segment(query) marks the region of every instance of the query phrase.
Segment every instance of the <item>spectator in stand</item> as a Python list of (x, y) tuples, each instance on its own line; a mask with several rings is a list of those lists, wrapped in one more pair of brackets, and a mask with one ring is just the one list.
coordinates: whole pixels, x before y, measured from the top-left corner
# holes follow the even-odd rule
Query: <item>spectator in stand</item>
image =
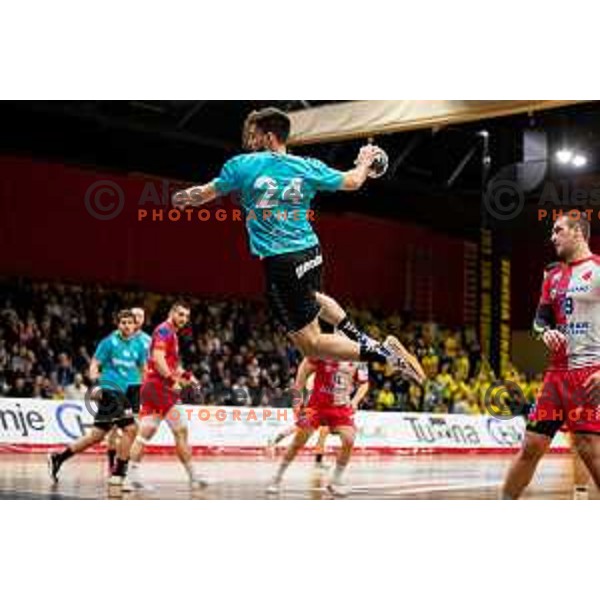
[(232, 387), (232, 391), (234, 398), (236, 404), (242, 406), (251, 406), (251, 400), (250, 391), (246, 383), (246, 378), (243, 376), (239, 376), (236, 382)]
[(84, 384), (83, 377), (81, 373), (77, 373), (74, 377), (73, 383), (67, 386), (64, 391), (64, 395), (65, 399), (76, 400), (84, 400), (87, 392), (89, 388)]
[(455, 377), (462, 381), (466, 381), (469, 379), (471, 371), (469, 358), (467, 352), (461, 348), (458, 353), (454, 361), (454, 369)]
[(4, 372), (0, 371), (0, 397), (5, 397), (9, 395), (10, 387), (6, 379), (6, 376)]
[(424, 389), (418, 385), (411, 384), (408, 391), (400, 405), (400, 410), (407, 412), (420, 412), (423, 410), (424, 398)]
[(261, 395), (262, 389), (260, 384), (259, 375), (251, 374), (249, 377), (247, 385), (250, 398), (250, 402), (253, 407), (259, 406), (261, 399)]
[(80, 373), (84, 373), (88, 371), (91, 359), (86, 347), (83, 345), (79, 347), (76, 357), (75, 355), (73, 362), (73, 368), (76, 372)]
[(391, 381), (387, 380), (384, 384), (382, 389), (378, 392), (376, 403), (376, 410), (381, 411), (393, 410), (396, 402), (395, 396), (391, 388)]
[(8, 395), (15, 398), (26, 398), (31, 397), (31, 389), (29, 389), (24, 378), (19, 376), (15, 381), (14, 385), (10, 389)]
[(226, 376), (222, 381), (215, 384), (215, 390), (216, 404), (220, 405), (231, 406), (238, 406), (237, 401), (233, 394), (230, 379)]
[(430, 346), (421, 360), (423, 368), (428, 378), (432, 379), (436, 377), (439, 372), (439, 367), (440, 359), (434, 347)]
[(59, 386), (64, 387), (71, 385), (73, 383), (75, 374), (72, 366), (70, 357), (64, 352), (58, 355), (58, 367), (56, 372), (57, 382)]
[(54, 358), (54, 353), (49, 346), (49, 342), (47, 338), (42, 338), (39, 340), (38, 351), (37, 349), (38, 362), (43, 372), (48, 373), (52, 371), (54, 367), (55, 363)]
[(37, 375), (33, 383), (32, 392), (31, 397), (35, 399), (40, 399), (44, 398), (43, 393), (42, 395), (44, 381), (44, 377), (41, 375)]
[(59, 385), (55, 386), (54, 391), (52, 397), (53, 400), (64, 400), (65, 398), (65, 392), (63, 387)]

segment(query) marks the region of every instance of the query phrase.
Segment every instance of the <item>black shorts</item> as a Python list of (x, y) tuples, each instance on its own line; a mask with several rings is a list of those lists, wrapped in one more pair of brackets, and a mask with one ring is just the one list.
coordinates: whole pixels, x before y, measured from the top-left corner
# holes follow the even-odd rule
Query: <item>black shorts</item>
[(532, 433), (543, 435), (552, 439), (561, 428), (563, 425), (563, 421), (557, 420), (535, 421), (527, 419), (526, 424), (526, 430)]
[(97, 403), (97, 409), (94, 420), (94, 427), (107, 431), (116, 426), (120, 428), (124, 428), (135, 423), (134, 415), (128, 395), (116, 390), (102, 388), (102, 398)]
[(321, 287), (322, 266), (323, 260), (319, 245), (304, 250), (264, 258), (264, 264), (268, 298), (271, 309), (276, 319), (282, 323), (288, 332), (296, 332), (302, 329), (316, 318), (320, 309), (315, 297), (315, 292), (320, 291)]

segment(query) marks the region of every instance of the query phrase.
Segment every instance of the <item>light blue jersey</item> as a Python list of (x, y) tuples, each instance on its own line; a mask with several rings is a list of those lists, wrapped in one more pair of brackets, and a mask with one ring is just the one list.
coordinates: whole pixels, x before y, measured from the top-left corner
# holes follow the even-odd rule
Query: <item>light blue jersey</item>
[[(140, 348), (141, 354), (142, 352), (144, 365), (147, 363), (149, 356), (149, 351), (152, 338), (151, 336), (142, 330), (138, 330), (133, 336), (133, 339), (136, 341)], [(134, 371), (135, 375), (134, 380), (130, 381), (130, 385), (141, 385), (142, 381), (143, 374), (143, 370), (137, 369), (139, 370)]]
[(223, 167), (219, 176), (213, 182), (219, 194), (224, 195), (234, 191), (240, 191), (248, 233), (251, 252), (260, 257), (270, 256), (303, 250), (318, 245), (318, 239), (311, 225), (312, 215), (310, 204), (317, 191), (336, 191), (342, 187), (343, 173), (327, 166), (320, 160), (270, 152), (258, 152), (239, 155), (229, 160)]
[(147, 361), (147, 352), (143, 352), (143, 347), (135, 335), (126, 339), (121, 336), (120, 332), (116, 330), (100, 342), (94, 356), (101, 366), (101, 372), (99, 382), (101, 387), (109, 389), (117, 389), (125, 393), (128, 386), (139, 379), (140, 374)]

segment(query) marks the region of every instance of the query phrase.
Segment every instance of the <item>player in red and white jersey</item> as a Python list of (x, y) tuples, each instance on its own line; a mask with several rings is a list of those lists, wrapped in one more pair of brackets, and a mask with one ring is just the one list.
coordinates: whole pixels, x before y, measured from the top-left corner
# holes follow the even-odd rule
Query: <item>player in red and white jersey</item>
[[(368, 390), (368, 366), (364, 363), (324, 359), (304, 358), (299, 367), (295, 383), (297, 391), (301, 394), (305, 389), (308, 378), (314, 373), (313, 389), (307, 404), (298, 414), (294, 439), (286, 451), (275, 476), (266, 492), (278, 494), (283, 475), (299, 451), (306, 443), (315, 430), (322, 426), (328, 427), (331, 432), (340, 435), (341, 446), (332, 478), (327, 489), (334, 495), (344, 496), (348, 491), (342, 483), (342, 476), (350, 459), (355, 440), (354, 407)], [(352, 393), (357, 386), (357, 391), (353, 398)]]
[(195, 382), (194, 376), (183, 370), (180, 364), (177, 332), (190, 320), (190, 308), (184, 302), (176, 302), (171, 309), (167, 320), (160, 324), (153, 333), (149, 351), (149, 357), (140, 392), (141, 407), (140, 412), (139, 432), (131, 449), (129, 470), (123, 485), (123, 491), (132, 491), (148, 489), (141, 481), (139, 475), (139, 466), (144, 453), (145, 446), (155, 434), (164, 419), (174, 435), (176, 453), (187, 473), (192, 489), (204, 487), (206, 483), (195, 471), (192, 461), (192, 453), (188, 441), (188, 429), (182, 413), (178, 411), (181, 388)]
[[(293, 435), (297, 432), (298, 428), (297, 424), (305, 408), (303, 400), (299, 397), (294, 404), (294, 425), (282, 431), (269, 440), (266, 448), (268, 456), (274, 456), (275, 452), (275, 447), (285, 439)], [(356, 388), (351, 403), (353, 412), (356, 412), (368, 393), (369, 387), (368, 367), (366, 363), (357, 363), (359, 366), (356, 372), (355, 381)], [(329, 427), (324, 425), (319, 427), (318, 434), (318, 440), (315, 446), (315, 466), (324, 468), (323, 458), (327, 438), (331, 433)], [(305, 386), (305, 391), (310, 394), (313, 388), (314, 373), (308, 376)]]
[(521, 451), (509, 469), (503, 488), (503, 498), (517, 499), (531, 480), (539, 461), (548, 449), (554, 436), (563, 425), (572, 433), (576, 449), (596, 484), (600, 487), (600, 413), (599, 409), (600, 389), (600, 257), (592, 254), (589, 247), (590, 225), (582, 213), (579, 218), (563, 216), (556, 220), (551, 238), (561, 262), (546, 269), (541, 296), (534, 323), (534, 332), (550, 350), (550, 362), (546, 372), (543, 385), (534, 408), (528, 418), (527, 429)]

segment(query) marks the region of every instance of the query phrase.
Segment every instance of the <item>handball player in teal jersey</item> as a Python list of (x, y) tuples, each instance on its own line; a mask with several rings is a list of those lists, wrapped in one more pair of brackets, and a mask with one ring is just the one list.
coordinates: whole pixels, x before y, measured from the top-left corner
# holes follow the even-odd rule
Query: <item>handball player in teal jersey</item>
[[(381, 149), (370, 144), (361, 147), (353, 169), (341, 171), (329, 167), (319, 160), (287, 154), (286, 144), (292, 127), (289, 116), (275, 107), (251, 112), (244, 125), (244, 141), (249, 153), (237, 155), (225, 163), (218, 177), (206, 184), (192, 187), (174, 194), (173, 203), (175, 207), (198, 206), (234, 192), (240, 193), (251, 253), (260, 258), (264, 266), (269, 303), (276, 317), (285, 327), (293, 343), (308, 357), (346, 361), (387, 363), (406, 377), (420, 384), (424, 381), (425, 375), (417, 359), (393, 336), (389, 336), (381, 343), (359, 330), (336, 301), (321, 292), (321, 275), (323, 260), (318, 239), (311, 225), (310, 203), (317, 192), (353, 191), (362, 187), (372, 171), (375, 162), (382, 153)], [(324, 334), (319, 327), (319, 317), (347, 335)]]
[(90, 431), (66, 447), (63, 451), (50, 454), (48, 458), (48, 466), (52, 481), (57, 482), (60, 469), (67, 460), (104, 440), (114, 426), (123, 432), (109, 484), (121, 485), (126, 473), (129, 457), (129, 451), (137, 433), (137, 429), (131, 397), (127, 392), (130, 383), (145, 366), (148, 357), (146, 352), (135, 336), (135, 319), (131, 310), (121, 310), (117, 317), (118, 328), (100, 342), (90, 365), (90, 379), (94, 381), (98, 380), (97, 394), (93, 394), (97, 404), (93, 425)]

